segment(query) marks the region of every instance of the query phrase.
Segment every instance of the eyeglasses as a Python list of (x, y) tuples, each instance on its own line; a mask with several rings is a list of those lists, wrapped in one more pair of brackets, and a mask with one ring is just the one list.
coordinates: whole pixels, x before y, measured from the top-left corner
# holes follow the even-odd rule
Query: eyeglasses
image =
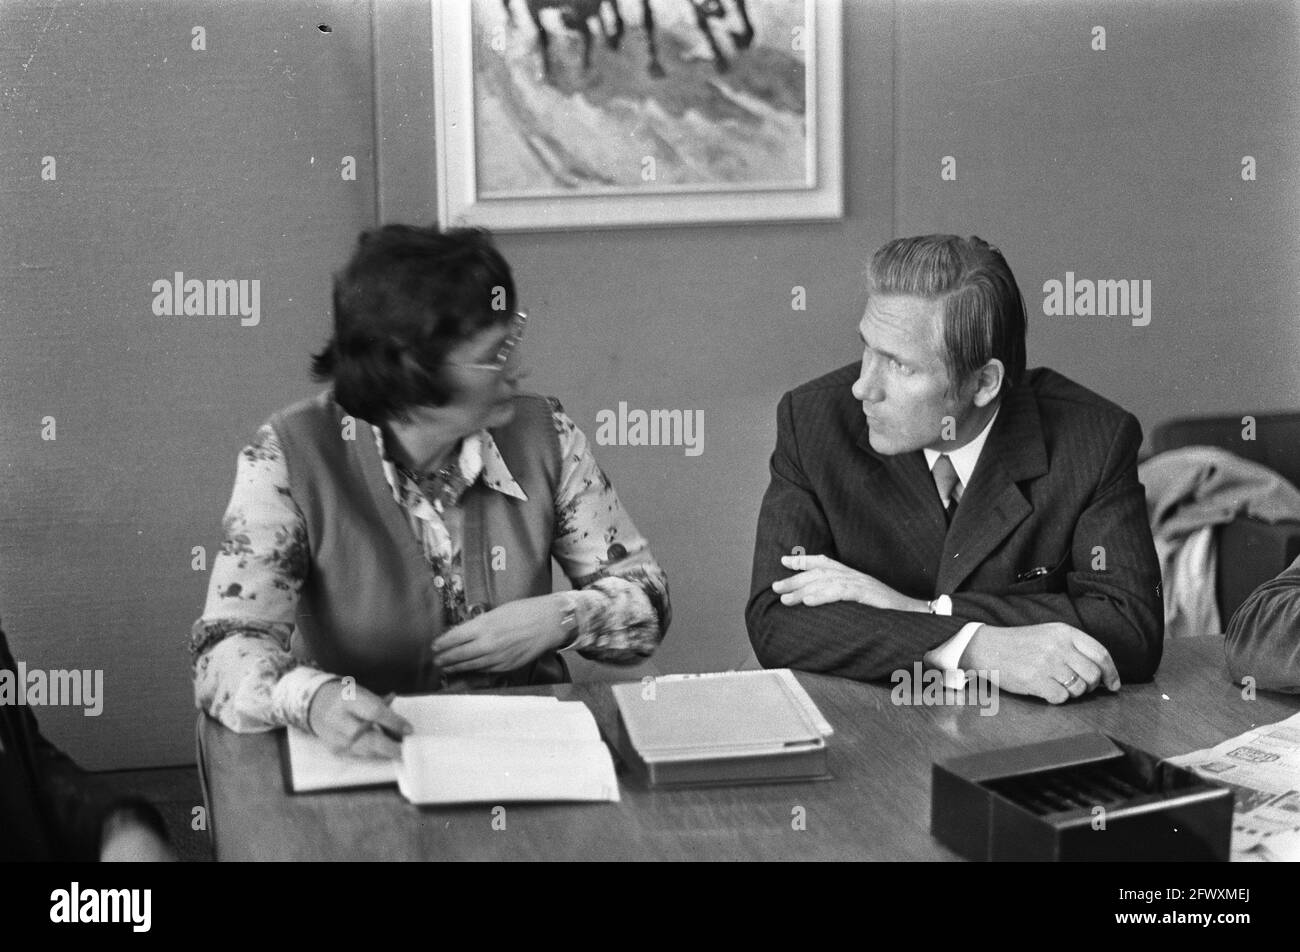
[(491, 362), (465, 362), (447, 361), (448, 365), (501, 373), (506, 369), (513, 353), (521, 341), (528, 321), (528, 311), (521, 309), (512, 313), (509, 331), (499, 347)]

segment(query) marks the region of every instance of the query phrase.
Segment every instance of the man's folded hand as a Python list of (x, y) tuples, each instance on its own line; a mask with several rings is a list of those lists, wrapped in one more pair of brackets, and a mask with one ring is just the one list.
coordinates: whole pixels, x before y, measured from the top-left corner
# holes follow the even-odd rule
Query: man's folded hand
[(1120, 678), (1109, 653), (1098, 641), (1080, 630), (1064, 623), (1047, 623), (1018, 627), (981, 626), (969, 642), (961, 658), (961, 668), (990, 672), (1001, 688), (1014, 693), (1038, 696), (1055, 705), (1091, 692), (1103, 684), (1112, 691), (1120, 690)]

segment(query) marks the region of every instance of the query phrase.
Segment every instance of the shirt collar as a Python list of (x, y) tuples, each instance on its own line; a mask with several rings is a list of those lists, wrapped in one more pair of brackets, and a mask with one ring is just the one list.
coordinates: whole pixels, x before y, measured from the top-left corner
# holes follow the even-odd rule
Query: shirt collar
[[(505, 495), (524, 501), (528, 498), (510, 472), (491, 434), (486, 430), (481, 430), (466, 437), (462, 441), (457, 462), (462, 476), (467, 485), (471, 485), (481, 477), (488, 487)], [(382, 429), (375, 425), (371, 426), (386, 480), (397, 497), (403, 480), (402, 475), (386, 451)]]
[[(984, 445), (1000, 410), (1000, 405), (985, 426), (976, 437), (960, 448), (947, 453), (963, 487), (968, 486)], [(944, 454), (941, 451), (925, 448), (924, 452), (928, 468), (932, 470), (939, 457)]]

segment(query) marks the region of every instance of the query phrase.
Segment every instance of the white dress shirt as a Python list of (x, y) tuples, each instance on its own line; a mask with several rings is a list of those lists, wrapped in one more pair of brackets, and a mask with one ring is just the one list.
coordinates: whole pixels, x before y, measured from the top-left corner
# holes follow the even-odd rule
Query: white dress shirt
[[(967, 645), (982, 623), (970, 622), (962, 627), (956, 635), (925, 654), (924, 660), (927, 665), (944, 671), (945, 688), (964, 689), (966, 678), (960, 666), (960, 659)], [(999, 407), (979, 434), (966, 444), (946, 454), (952, 463), (964, 492), (970, 481), (986, 440), (999, 411)], [(933, 472), (933, 467), (941, 455), (945, 455), (941, 451), (925, 448), (923, 452), (929, 469)], [(948, 500), (941, 498), (940, 502), (946, 506)]]

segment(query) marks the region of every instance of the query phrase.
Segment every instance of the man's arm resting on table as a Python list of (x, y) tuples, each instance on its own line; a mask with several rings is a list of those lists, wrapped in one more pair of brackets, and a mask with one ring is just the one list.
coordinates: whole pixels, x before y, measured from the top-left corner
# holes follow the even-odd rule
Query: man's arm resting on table
[[(746, 610), (746, 625), (756, 657), (764, 667), (786, 667), (865, 680), (885, 678), (894, 670), (908, 667), (927, 652), (957, 634), (965, 621), (914, 610), (885, 609), (849, 601), (838, 601), (817, 605), (786, 605), (772, 587), (773, 583), (793, 574), (781, 559), (795, 551), (837, 557), (833, 534), (799, 459), (799, 451), (792, 418), (792, 398), (786, 393), (778, 404), (778, 439), (770, 464), (771, 479), (761, 506), (755, 547), (750, 598)], [(921, 608), (925, 602), (911, 598), (912, 608)]]
[(1078, 598), (1065, 594), (1025, 596), (1000, 596), (964, 592), (953, 595), (954, 609), (965, 617), (982, 622), (981, 628), (966, 647), (959, 666), (963, 668), (986, 666), (980, 654), (983, 641), (1001, 630), (1031, 628), (1060, 623), (1088, 634), (1104, 648), (1113, 660), (1123, 682), (1149, 681), (1153, 677), (1162, 653), (1162, 643), (1151, 638), (1149, 634), (1152, 626), (1162, 631), (1162, 622), (1148, 616), (1144, 625), (1141, 620), (1145, 610), (1133, 610), (1123, 602), (1113, 602), (1095, 596)]
[[(1103, 683), (1115, 690), (1122, 679), (1145, 680), (1153, 674), (1162, 649), (1163, 619), (1158, 587), (1159, 575), (1134, 462), (1141, 431), (1129, 416), (1111, 444), (1104, 477), (1073, 533), (1072, 563), (1088, 569), (1069, 573), (1067, 593), (1001, 594), (963, 592), (951, 597), (956, 623), (919, 615), (925, 604), (888, 588), (879, 581), (824, 557), (807, 558), (813, 570), (775, 584), (788, 595), (771, 593), (771, 581), (801, 567), (779, 550), (792, 539), (811, 539), (808, 551), (832, 547), (831, 535), (815, 499), (790, 453), (794, 435), (780, 415), (782, 429), (772, 461), (772, 478), (760, 518), (753, 584), (746, 620), (759, 662), (843, 674), (865, 680), (881, 677), (925, 653), (929, 663), (952, 671), (952, 638), (959, 634), (967, 643), (956, 666), (1000, 671), (1008, 690), (1036, 694), (1056, 703), (1069, 698), (1059, 690), (1067, 682), (1074, 697), (1083, 683), (1088, 691)], [(880, 611), (889, 611), (889, 625), (881, 625)], [(973, 631), (965, 622), (984, 623)]]
[(906, 611), (882, 609), (851, 602), (837, 602), (816, 606), (783, 606), (769, 585), (766, 592), (754, 592), (747, 611), (747, 622), (756, 658), (765, 668), (785, 667), (866, 681), (886, 678), (896, 670), (905, 669), (960, 632), (965, 623), (962, 619)]
[(1234, 613), (1227, 627), (1225, 638), (1225, 650), (1230, 676), (1238, 683), (1250, 676), (1257, 688), (1300, 693), (1300, 558), (1280, 574), (1258, 587)]
[[(1123, 682), (1150, 681), (1159, 665), (1163, 647), (1163, 606), (1159, 589), (1160, 575), (1146, 513), (1144, 492), (1136, 472), (1136, 457), (1142, 434), (1135, 420), (1127, 414), (1110, 447), (1099, 486), (1074, 527), (1071, 554), (1072, 571), (1066, 576), (1066, 592), (998, 595), (976, 592), (953, 593), (954, 614), (992, 626), (1011, 628), (1060, 622), (1086, 633), (1106, 648)], [(977, 667), (980, 635), (975, 635), (964, 662)]]

